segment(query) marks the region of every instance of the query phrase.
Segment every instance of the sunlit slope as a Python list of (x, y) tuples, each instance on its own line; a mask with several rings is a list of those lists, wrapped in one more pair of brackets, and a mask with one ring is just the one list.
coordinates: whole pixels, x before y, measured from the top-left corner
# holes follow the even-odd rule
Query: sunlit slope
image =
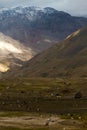
[(15, 60), (24, 61), (26, 61), (33, 57), (34, 53), (31, 48), (29, 48), (23, 45), (19, 42), (11, 38), (4, 35), (5, 34), (0, 33), (0, 72), (4, 72), (10, 69), (10, 66), (13, 64), (19, 64), (15, 62)]
[(87, 75), (87, 26), (86, 28), (79, 30), (68, 36), (62, 43), (58, 44), (55, 45), (51, 47), (51, 48), (36, 56), (28, 62), (22, 67), (20, 71), (20, 75), (24, 76), (35, 77), (35, 76), (42, 77), (86, 77)]

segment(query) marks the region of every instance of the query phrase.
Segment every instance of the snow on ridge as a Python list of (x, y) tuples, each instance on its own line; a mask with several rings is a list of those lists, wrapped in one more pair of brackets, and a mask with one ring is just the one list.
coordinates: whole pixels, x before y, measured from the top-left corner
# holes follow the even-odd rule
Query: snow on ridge
[(18, 6), (18, 7), (4, 8), (0, 8), (0, 13), (3, 13), (5, 11), (15, 11), (17, 13), (21, 13), (19, 14), (26, 13), (30, 13), (32, 15), (36, 14), (40, 11), (44, 13), (50, 13), (48, 14), (55, 12), (53, 11), (58, 11), (50, 7), (42, 8), (33, 6), (27, 7), (29, 6), (21, 7), (23, 6)]

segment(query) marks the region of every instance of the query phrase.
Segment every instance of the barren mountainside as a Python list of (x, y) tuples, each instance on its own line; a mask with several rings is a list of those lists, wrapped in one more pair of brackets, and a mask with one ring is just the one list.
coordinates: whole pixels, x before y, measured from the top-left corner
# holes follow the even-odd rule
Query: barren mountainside
[[(16, 70), (20, 73), (18, 75), (26, 77), (87, 77), (87, 43), (87, 27), (82, 29), (81, 29), (75, 32), (70, 35), (63, 41), (59, 44), (54, 45), (50, 48), (37, 55), (32, 59), (24, 64), (19, 70)], [(9, 73), (8, 71), (7, 75), (10, 74), (11, 74), (11, 72)]]

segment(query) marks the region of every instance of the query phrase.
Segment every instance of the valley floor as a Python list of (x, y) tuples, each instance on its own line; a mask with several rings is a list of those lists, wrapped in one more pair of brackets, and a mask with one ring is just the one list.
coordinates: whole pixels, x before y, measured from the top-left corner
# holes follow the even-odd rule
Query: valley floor
[(4, 79), (0, 81), (0, 130), (19, 130), (21, 129), (26, 130), (24, 129), (31, 130), (87, 130), (87, 79), (56, 79), (58, 78), (50, 79), (45, 79), (41, 78), (35, 79), (23, 78), (21, 79)]

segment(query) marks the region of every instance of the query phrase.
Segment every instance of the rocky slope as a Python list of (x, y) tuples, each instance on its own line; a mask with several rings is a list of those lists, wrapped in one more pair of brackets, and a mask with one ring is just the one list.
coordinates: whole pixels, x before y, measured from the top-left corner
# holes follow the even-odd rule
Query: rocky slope
[[(29, 61), (25, 63), (23, 67), (20, 67), (20, 69), (16, 71), (19, 71), (19, 75), (24, 77), (28, 76), (26, 77), (87, 77), (87, 27), (85, 28), (84, 28), (75, 32), (70, 35), (63, 41), (59, 44), (57, 44), (39, 54)], [(8, 74), (10, 74), (9, 72)]]

